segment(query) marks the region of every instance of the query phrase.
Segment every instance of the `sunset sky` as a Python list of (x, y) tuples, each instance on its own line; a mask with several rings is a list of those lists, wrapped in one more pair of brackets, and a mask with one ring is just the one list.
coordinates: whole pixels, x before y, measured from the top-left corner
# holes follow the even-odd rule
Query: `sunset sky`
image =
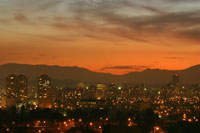
[(148, 68), (173, 69), (184, 69), (193, 65), (200, 64), (200, 0), (0, 0), (0, 64), (10, 63), (33, 64), (59, 65), (62, 66), (77, 66), (87, 68), (93, 71), (102, 72), (108, 72), (116, 74), (121, 74), (133, 71), (140, 71)]

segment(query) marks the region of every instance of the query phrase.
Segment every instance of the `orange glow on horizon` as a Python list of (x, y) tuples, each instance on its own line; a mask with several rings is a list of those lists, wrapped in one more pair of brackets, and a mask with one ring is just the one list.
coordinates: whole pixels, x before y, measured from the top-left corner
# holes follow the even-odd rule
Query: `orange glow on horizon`
[[(198, 23), (198, 17), (191, 18), (189, 15), (195, 16), (199, 11), (194, 11), (197, 3), (188, 5), (184, 2), (180, 4), (183, 6), (178, 6), (170, 1), (161, 1), (162, 4), (154, 3), (155, 7), (145, 8), (131, 8), (126, 4), (118, 0), (107, 3), (107, 1), (103, 1), (96, 3), (93, 1), (84, 1), (80, 4), (75, 1), (73, 4), (68, 1), (60, 1), (53, 4), (46, 0), (42, 2), (38, 1), (36, 5), (29, 1), (25, 2), (17, 1), (5, 1), (1, 6), (0, 11), (2, 14), (0, 17), (0, 64), (10, 63), (31, 64), (40, 64), (66, 66), (76, 66), (85, 68), (97, 72), (103, 72), (115, 74), (123, 74), (134, 71), (142, 71), (148, 68), (153, 68), (173, 70), (178, 70), (187, 68), (200, 63), (198, 60), (200, 56), (199, 50), (200, 46)], [(104, 10), (99, 10), (103, 5), (108, 5)], [(137, 5), (141, 5), (139, 1), (135, 1)], [(129, 1), (130, 6), (133, 3)], [(149, 7), (148, 4), (143, 7)], [(46, 8), (42, 8), (45, 4)], [(147, 9), (155, 9), (156, 10), (149, 10)], [(80, 7), (85, 7), (80, 9)], [(187, 9), (187, 14), (185, 9)]]

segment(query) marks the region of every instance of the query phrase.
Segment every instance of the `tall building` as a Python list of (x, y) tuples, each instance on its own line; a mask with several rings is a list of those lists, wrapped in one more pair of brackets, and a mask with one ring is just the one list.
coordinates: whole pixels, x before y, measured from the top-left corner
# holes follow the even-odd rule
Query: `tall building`
[(14, 74), (9, 75), (6, 79), (6, 92), (7, 106), (12, 106), (14, 105), (23, 103), (23, 104), (27, 103), (27, 96), (28, 84), (28, 80), (25, 76), (21, 74), (20, 75)]
[(18, 95), (18, 101), (24, 103), (28, 102), (27, 101), (27, 97), (28, 87), (28, 79), (23, 75), (18, 75), (18, 86), (19, 90), (18, 88), (18, 93), (19, 97)]
[(53, 92), (51, 84), (51, 78), (47, 75), (44, 74), (42, 75), (38, 78), (38, 106), (41, 108), (51, 108), (53, 100), (53, 97), (52, 92)]
[(6, 94), (5, 96), (4, 94), (0, 96), (0, 106), (4, 108), (5, 106), (6, 108)]
[(85, 87), (83, 92), (82, 97), (84, 99), (96, 99), (96, 93), (97, 89), (96, 85), (92, 85), (88, 87)]
[(83, 89), (79, 89), (75, 88), (77, 89), (71, 88), (66, 88), (64, 89), (63, 90), (63, 98), (64, 106), (68, 108), (67, 109), (73, 110), (74, 109), (78, 106), (79, 106), (79, 103), (82, 98)]
[(103, 99), (104, 98), (104, 94), (106, 89), (106, 85), (102, 84), (97, 84), (96, 97), (95, 99)]
[(173, 84), (176, 86), (178, 86), (180, 81), (180, 77), (177, 73), (176, 75), (173, 75), (172, 80)]

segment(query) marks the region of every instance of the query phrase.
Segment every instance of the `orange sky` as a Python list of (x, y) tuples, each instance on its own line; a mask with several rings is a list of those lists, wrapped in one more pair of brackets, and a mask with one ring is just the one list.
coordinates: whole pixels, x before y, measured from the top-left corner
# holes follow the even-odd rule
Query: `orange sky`
[(136, 0), (76, 0), (72, 1), (68, 0), (44, 0), (40, 1), (30, 0), (23, 1), (9, 0), (2, 0), (0, 3), (0, 64), (9, 63), (38, 64), (69, 66), (77, 66), (87, 68), (94, 71), (101, 72), (108, 72), (116, 74), (121, 74), (133, 71), (140, 71), (149, 68), (172, 69), (183, 69), (200, 63), (199, 56), (200, 58), (200, 2), (193, 0), (189, 2), (185, 0), (180, 1), (178, 0), (151, 0), (150, 4), (147, 0), (142, 1)]

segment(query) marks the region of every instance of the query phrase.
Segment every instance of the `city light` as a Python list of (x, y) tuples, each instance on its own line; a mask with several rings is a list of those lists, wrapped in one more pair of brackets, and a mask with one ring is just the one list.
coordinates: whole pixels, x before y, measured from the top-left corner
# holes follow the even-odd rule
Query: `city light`
[(112, 132), (121, 133), (132, 133), (136, 132), (143, 133), (158, 133), (185, 132), (198, 133), (200, 126), (200, 0), (103, 0), (0, 0), (0, 122), (0, 133), (13, 133), (17, 132), (24, 133), (86, 133), (90, 132), (99, 133), (108, 133)]
[(88, 124), (91, 126), (93, 126), (93, 123), (91, 122)]
[[(141, 117), (145, 110), (152, 109), (152, 113), (158, 116), (159, 120), (166, 124), (170, 119), (177, 122), (182, 121), (190, 123), (194, 122), (197, 123), (199, 122), (198, 117), (198, 112), (200, 108), (199, 92), (197, 88), (190, 90), (190, 94), (185, 92), (186, 86), (183, 88), (179, 88), (179, 81), (180, 76), (171, 79), (175, 80), (162, 88), (149, 87), (128, 85), (124, 84), (123, 87), (113, 84), (109, 86), (102, 84), (97, 84), (96, 87), (80, 88), (61, 88), (57, 86), (54, 93), (50, 93), (53, 86), (49, 86), (51, 83), (50, 77), (46, 75), (41, 75), (38, 81), (38, 87), (39, 91), (35, 93), (37, 97), (33, 96), (30, 102), (32, 106), (30, 108), (26, 108), (26, 103), (16, 103), (16, 110), (19, 111), (19, 116), (22, 113), (30, 111), (37, 111), (46, 110), (48, 115), (48, 111), (53, 111), (57, 113), (61, 113), (61, 117), (62, 117), (67, 121), (57, 122), (54, 123), (56, 129), (60, 131), (66, 131), (73, 127), (85, 126), (85, 121), (81, 120), (90, 114), (90, 110), (91, 111), (100, 110), (92, 115), (97, 115), (98, 120), (91, 120), (88, 124), (92, 130), (103, 130), (102, 125), (106, 126), (108, 124), (112, 124), (116, 125), (120, 124), (114, 118), (114, 121), (109, 119), (109, 117), (113, 118), (118, 113), (113, 111), (129, 112), (130, 117), (126, 117), (128, 122), (126, 127), (133, 127), (138, 128), (139, 123), (137, 123), (137, 119)], [(45, 119), (38, 120), (24, 124), (28, 127), (35, 128), (41, 127), (41, 130), (37, 130), (36, 132), (48, 131), (49, 127), (52, 123)], [(10, 81), (10, 77), (8, 81), (9, 86), (6, 90), (11, 91), (15, 84), (14, 82)], [(154, 129), (155, 132), (161, 132), (162, 130), (159, 126), (155, 126)], [(18, 98), (18, 94), (14, 91), (8, 94)], [(5, 99), (7, 96), (1, 95), (2, 102), (7, 102)], [(24, 97), (19, 100), (24, 100), (24, 98), (29, 98), (28, 96), (24, 96), (19, 93), (19, 97)], [(83, 113), (77, 112), (79, 116), (78, 120), (75, 114), (77, 113), (73, 114), (74, 111), (80, 111)], [(14, 121), (10, 122), (14, 126), (20, 125)], [(104, 111), (108, 109), (111, 113), (105, 113)], [(26, 83), (20, 81), (20, 85)], [(20, 90), (18, 91), (23, 93), (26, 91)], [(1, 106), (3, 110), (7, 106), (5, 106)], [(123, 113), (119, 113), (118, 115), (123, 115)], [(180, 116), (174, 118), (171, 116)], [(10, 101), (15, 100), (13, 97)], [(82, 115), (85, 113), (89, 113), (86, 115)], [(97, 114), (101, 111), (101, 114)], [(7, 103), (2, 103), (5, 105)], [(131, 112), (135, 111), (136, 113)], [(24, 75), (21, 77), (25, 77)]]

